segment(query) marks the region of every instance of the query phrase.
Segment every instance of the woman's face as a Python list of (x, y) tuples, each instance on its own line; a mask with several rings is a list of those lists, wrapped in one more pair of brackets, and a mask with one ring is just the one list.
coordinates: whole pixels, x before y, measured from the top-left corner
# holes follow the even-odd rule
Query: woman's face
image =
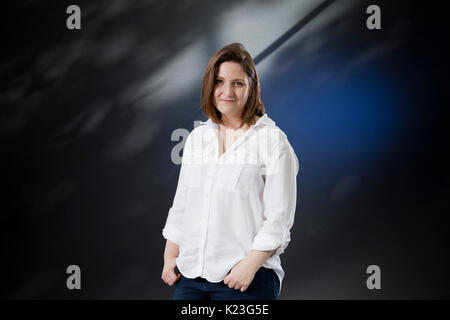
[(247, 101), (250, 87), (249, 84), (249, 80), (248, 76), (240, 64), (233, 62), (224, 62), (219, 66), (218, 74), (215, 80), (214, 97), (214, 104), (219, 111), (227, 118), (236, 119), (240, 119), (245, 105)]

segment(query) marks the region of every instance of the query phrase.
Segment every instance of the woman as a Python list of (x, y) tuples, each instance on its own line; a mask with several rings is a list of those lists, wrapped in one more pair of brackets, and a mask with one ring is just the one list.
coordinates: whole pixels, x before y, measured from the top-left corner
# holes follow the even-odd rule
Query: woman
[[(278, 297), (284, 275), (279, 256), (290, 241), (290, 229), (293, 225), (296, 203), (296, 176), (298, 172), (298, 160), (286, 136), (268, 116), (260, 99), (260, 85), (254, 62), (249, 54), (241, 44), (233, 43), (222, 48), (211, 58), (204, 73), (201, 98), (203, 111), (209, 119), (193, 130), (186, 139), (178, 183), (173, 204), (169, 211), (163, 234), (166, 241), (162, 280), (171, 286), (175, 284), (174, 299), (274, 299)], [(176, 266), (181, 273), (176, 273)]]

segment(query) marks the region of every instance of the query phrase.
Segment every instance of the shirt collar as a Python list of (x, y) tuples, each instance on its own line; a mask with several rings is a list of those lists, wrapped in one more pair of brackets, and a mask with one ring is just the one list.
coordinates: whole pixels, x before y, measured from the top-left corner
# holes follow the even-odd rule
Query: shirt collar
[[(275, 126), (275, 122), (266, 114), (268, 113), (264, 113), (264, 115), (259, 118), (254, 125), (250, 126), (252, 127), (256, 127), (262, 125), (270, 125)], [(215, 123), (209, 118), (207, 121), (203, 122), (201, 122), (202, 126), (203, 124), (210, 125), (216, 125), (216, 123)]]

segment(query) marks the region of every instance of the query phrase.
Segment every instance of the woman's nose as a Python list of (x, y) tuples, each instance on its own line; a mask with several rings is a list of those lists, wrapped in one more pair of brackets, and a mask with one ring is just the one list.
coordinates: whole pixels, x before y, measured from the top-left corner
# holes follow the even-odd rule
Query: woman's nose
[(224, 90), (224, 94), (228, 97), (232, 97), (234, 94), (233, 90), (233, 86), (230, 84), (225, 84)]

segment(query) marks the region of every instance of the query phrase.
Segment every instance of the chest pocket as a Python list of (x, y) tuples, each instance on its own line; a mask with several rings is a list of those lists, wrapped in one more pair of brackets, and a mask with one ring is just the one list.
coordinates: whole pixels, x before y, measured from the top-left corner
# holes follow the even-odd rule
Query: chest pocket
[(185, 185), (189, 188), (199, 188), (201, 184), (202, 174), (202, 165), (200, 164), (187, 164), (186, 167), (184, 181)]
[(219, 172), (217, 181), (219, 189), (223, 189), (228, 192), (239, 192), (247, 195), (251, 187), (259, 176), (260, 173), (259, 166), (251, 164), (230, 165), (230, 166), (225, 165)]

